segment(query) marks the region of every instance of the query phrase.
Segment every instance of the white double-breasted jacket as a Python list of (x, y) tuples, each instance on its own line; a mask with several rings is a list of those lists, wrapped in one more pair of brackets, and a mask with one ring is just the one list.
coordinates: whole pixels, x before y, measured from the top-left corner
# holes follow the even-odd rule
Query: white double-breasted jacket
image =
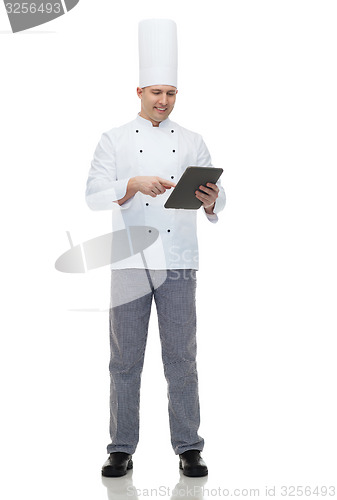
[[(86, 200), (89, 207), (95, 210), (112, 209), (113, 231), (135, 226), (155, 227), (160, 233), (154, 244), (144, 250), (143, 257), (138, 253), (111, 265), (112, 269), (135, 268), (164, 269), (198, 269), (199, 264), (196, 219), (197, 210), (167, 209), (163, 207), (171, 191), (170, 189), (154, 198), (139, 192), (120, 206), (115, 201), (124, 197), (129, 179), (135, 176), (158, 176), (176, 183), (188, 166), (212, 166), (210, 154), (201, 136), (184, 128), (168, 119), (160, 123), (159, 127), (153, 127), (151, 122), (138, 115), (136, 119), (122, 126), (111, 130), (103, 134), (94, 154), (87, 183)], [(214, 215), (206, 215), (211, 222), (217, 222), (218, 218), (217, 214), (224, 208), (226, 200), (225, 193), (219, 180), (217, 184), (220, 190), (214, 209)]]

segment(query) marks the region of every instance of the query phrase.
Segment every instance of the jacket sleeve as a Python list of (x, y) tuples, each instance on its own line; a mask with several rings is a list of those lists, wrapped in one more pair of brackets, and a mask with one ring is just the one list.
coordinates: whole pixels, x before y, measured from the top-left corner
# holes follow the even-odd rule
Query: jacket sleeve
[[(208, 214), (204, 211), (206, 216), (210, 222), (215, 223), (218, 221), (218, 215), (217, 215), (220, 211), (224, 209), (226, 202), (226, 196), (223, 186), (222, 188), (220, 178), (216, 184), (219, 189), (219, 194), (217, 199), (213, 210), (214, 214)], [(198, 136), (198, 166), (213, 166), (210, 154), (206, 145), (201, 136)]]
[[(127, 190), (128, 178), (121, 179), (117, 179), (116, 164), (116, 149), (114, 144), (113, 131), (110, 131), (103, 134), (96, 148), (89, 172), (86, 188), (85, 198), (88, 205), (92, 210), (108, 210), (113, 208), (112, 203), (124, 197)], [(127, 208), (131, 201), (127, 200), (120, 208)]]

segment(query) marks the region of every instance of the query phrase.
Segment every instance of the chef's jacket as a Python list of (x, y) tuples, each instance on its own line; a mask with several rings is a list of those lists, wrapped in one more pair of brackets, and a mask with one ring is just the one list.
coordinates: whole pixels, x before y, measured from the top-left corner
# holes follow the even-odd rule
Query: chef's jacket
[[(114, 202), (125, 196), (129, 179), (136, 176), (158, 176), (176, 183), (188, 166), (212, 166), (210, 154), (201, 136), (182, 127), (168, 119), (161, 122), (158, 127), (154, 127), (150, 121), (138, 115), (136, 119), (122, 126), (111, 130), (103, 134), (94, 154), (87, 183), (86, 200), (89, 207), (94, 210), (112, 209), (113, 223), (113, 232), (133, 226), (139, 226), (156, 228), (159, 232), (157, 240), (149, 247), (122, 260), (111, 264), (112, 269), (138, 268), (159, 269), (198, 269), (199, 263), (196, 220), (198, 210), (166, 209), (164, 205), (173, 188), (154, 198), (139, 192), (120, 206)], [(224, 208), (226, 200), (225, 193), (218, 180), (219, 194), (212, 215), (205, 214), (211, 222), (217, 222), (218, 218), (217, 214)]]

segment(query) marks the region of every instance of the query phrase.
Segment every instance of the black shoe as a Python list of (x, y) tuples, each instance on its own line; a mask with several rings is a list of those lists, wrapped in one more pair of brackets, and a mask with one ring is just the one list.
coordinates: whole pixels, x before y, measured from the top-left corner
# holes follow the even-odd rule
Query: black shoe
[(133, 468), (132, 455), (122, 452), (116, 452), (112, 453), (111, 452), (109, 457), (102, 467), (102, 475), (106, 477), (120, 477), (126, 475), (127, 471), (128, 470)]
[(190, 477), (200, 477), (208, 475), (208, 470), (206, 465), (204, 461), (200, 455), (200, 450), (188, 450), (187, 451), (179, 455), (180, 459), (179, 466), (182, 470), (184, 475)]

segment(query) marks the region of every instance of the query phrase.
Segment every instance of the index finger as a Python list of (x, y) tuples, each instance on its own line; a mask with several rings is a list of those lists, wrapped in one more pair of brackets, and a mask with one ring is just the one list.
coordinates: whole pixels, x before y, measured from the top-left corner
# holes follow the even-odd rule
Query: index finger
[(167, 180), (160, 178), (158, 179), (161, 184), (165, 187), (175, 187), (176, 185), (176, 184), (168, 180)]
[(215, 184), (210, 183), (206, 183), (206, 186), (216, 191), (219, 191), (219, 189), (217, 185)]

